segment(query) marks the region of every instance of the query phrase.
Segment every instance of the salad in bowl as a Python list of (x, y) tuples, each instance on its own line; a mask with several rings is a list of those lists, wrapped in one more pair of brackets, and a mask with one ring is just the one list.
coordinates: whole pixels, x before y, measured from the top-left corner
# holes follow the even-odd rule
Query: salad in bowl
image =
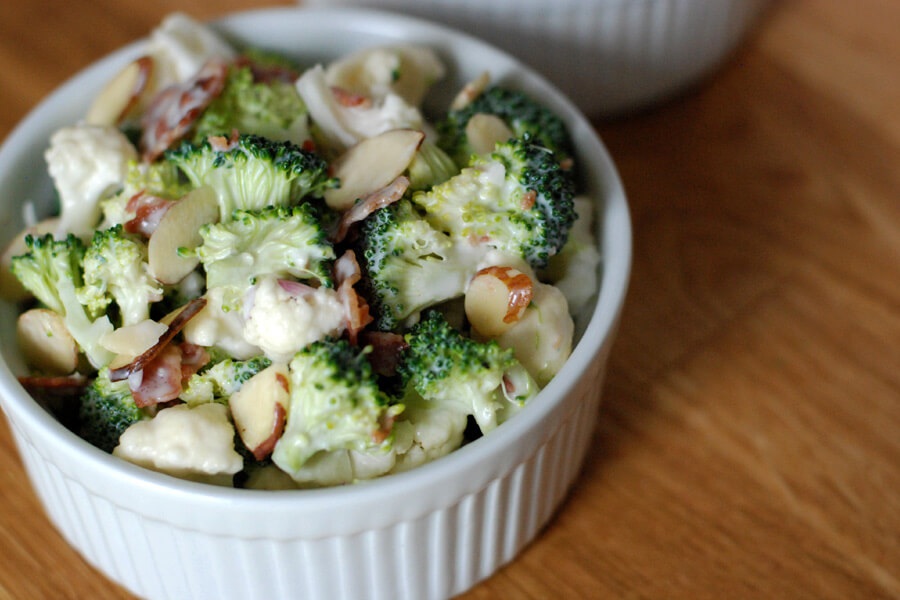
[(147, 38), (137, 57), (101, 88), (83, 118), (54, 132), (44, 157), (60, 203), (57, 215), (31, 221), (3, 254), (3, 295), (20, 304), (16, 338), (31, 373), (19, 381), (84, 440), (123, 460), (182, 479), (260, 490), (335, 486), (406, 471), (441, 457), (513, 419), (561, 369), (573, 348), (574, 317), (586, 307), (597, 286), (598, 253), (591, 225), (592, 201), (581, 194), (573, 142), (564, 120), (528, 94), (495, 82), (488, 71), (461, 87), (447, 106), (425, 111), (423, 102), (448, 69), (432, 47), (414, 44), (367, 47), (334, 60), (305, 64), (266, 49), (240, 45), (182, 14), (171, 15)]

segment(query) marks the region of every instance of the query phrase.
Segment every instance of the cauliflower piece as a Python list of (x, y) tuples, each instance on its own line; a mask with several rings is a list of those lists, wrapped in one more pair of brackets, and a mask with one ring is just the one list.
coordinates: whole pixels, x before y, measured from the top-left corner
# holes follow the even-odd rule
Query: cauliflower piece
[(146, 468), (184, 479), (226, 486), (232, 486), (232, 476), (243, 468), (243, 459), (234, 449), (234, 429), (226, 406), (212, 403), (191, 408), (186, 405), (179, 405), (161, 410), (153, 419), (140, 421), (128, 427), (119, 439), (119, 445), (112, 451), (115, 456)]
[(552, 281), (566, 298), (572, 314), (578, 315), (585, 307), (597, 288), (597, 268), (601, 259), (592, 229), (593, 203), (590, 198), (582, 196), (573, 200), (575, 211), (578, 216), (570, 231), (567, 242), (556, 256), (551, 257), (546, 271), (542, 274), (542, 278)]
[(399, 472), (406, 471), (446, 455), (461, 446), (467, 423), (467, 415), (462, 411), (437, 405), (425, 406), (423, 400), (423, 405), (416, 407), (409, 401), (400, 421), (394, 424), (395, 447), (397, 455), (395, 464), (391, 472)]
[(45, 155), (49, 171), (60, 197), (61, 213), (57, 229), (57, 233), (70, 232), (82, 237), (92, 233), (101, 216), (100, 201), (123, 187), (128, 170), (129, 162), (137, 160), (137, 151), (124, 135), (113, 127), (81, 124), (60, 129), (50, 139), (50, 146)]
[(341, 87), (353, 93), (373, 98), (383, 98), (391, 94), (397, 94), (410, 105), (419, 106), (429, 88), (445, 75), (446, 70), (443, 64), (432, 49), (420, 46), (405, 46), (368, 48), (334, 62), (329, 65), (325, 71), (326, 82), (331, 86)]
[(566, 298), (560, 290), (553, 286), (534, 281), (531, 305), (527, 308), (517, 323), (495, 339), (503, 349), (511, 348), (515, 356), (539, 385), (543, 388), (560, 369), (571, 353), (574, 330), (574, 323), (570, 315)]
[(182, 13), (173, 13), (165, 18), (160, 25), (151, 33), (147, 48), (148, 54), (155, 60), (155, 89), (160, 90), (174, 83), (182, 82), (195, 75), (206, 61), (212, 58), (218, 58), (229, 61), (236, 57), (236, 52), (229, 44), (211, 29)]
[(247, 293), (253, 298), (245, 306), (246, 318), (242, 336), (249, 343), (259, 347), (267, 357), (276, 362), (287, 362), (301, 349), (314, 342), (329, 336), (338, 337), (345, 327), (345, 312), (336, 292), (330, 288), (306, 288), (305, 293), (293, 294), (286, 290), (275, 276), (267, 276)]
[(211, 347), (217, 347), (223, 350), (230, 356), (238, 360), (245, 360), (260, 354), (262, 350), (245, 340), (243, 333), (245, 324), (239, 310), (225, 310), (223, 306), (231, 291), (226, 288), (210, 288), (205, 295), (207, 302), (204, 308), (188, 321), (183, 330), (184, 339), (189, 342), (200, 346)]
[(393, 129), (406, 128), (422, 130), (425, 126), (423, 118), (419, 110), (395, 93), (387, 93), (383, 98), (371, 98), (355, 106), (345, 106), (339, 102), (326, 80), (324, 68), (319, 65), (306, 71), (296, 82), (296, 88), (306, 105), (313, 123), (317, 126), (318, 141), (332, 154), (337, 155), (362, 140)]

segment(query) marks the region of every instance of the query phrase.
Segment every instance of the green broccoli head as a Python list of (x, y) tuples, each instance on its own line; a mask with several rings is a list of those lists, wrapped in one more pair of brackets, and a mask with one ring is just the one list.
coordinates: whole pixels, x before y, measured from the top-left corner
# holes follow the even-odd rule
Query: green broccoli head
[(212, 402), (227, 404), (230, 396), (239, 390), (244, 383), (256, 374), (271, 365), (271, 360), (261, 355), (243, 361), (227, 358), (214, 362), (190, 377), (179, 398), (191, 406)]
[(106, 452), (112, 452), (122, 434), (130, 425), (147, 417), (144, 411), (136, 406), (126, 380), (111, 382), (109, 376), (109, 367), (102, 367), (94, 381), (87, 387), (80, 400), (79, 415), (79, 435), (88, 442)]
[(403, 410), (401, 405), (391, 403), (391, 398), (379, 388), (378, 382), (366, 355), (372, 350), (371, 346), (360, 349), (343, 340), (326, 339), (314, 343), (297, 353), (289, 365), (291, 380), (291, 399), (284, 433), (276, 445), (272, 457), (276, 465), (289, 474), (297, 474), (308, 460), (318, 453), (342, 450), (355, 450), (363, 452), (390, 451), (392, 439), (388, 434), (393, 418)]
[(407, 388), (411, 388), (429, 403), (447, 408), (453, 407), (473, 417), (484, 434), (508, 418), (538, 391), (538, 387), (514, 356), (512, 350), (504, 350), (494, 341), (481, 343), (465, 336), (448, 324), (438, 311), (428, 311), (406, 336), (408, 347), (404, 352), (398, 370)]
[(200, 144), (183, 143), (178, 149), (167, 151), (166, 158), (180, 169), (195, 187), (207, 184), (217, 192), (221, 221), (227, 221), (235, 210), (259, 210), (268, 206), (287, 206), (295, 204), (306, 195), (320, 195), (326, 189), (336, 186), (336, 181), (327, 174), (327, 164), (324, 159), (289, 142), (278, 142), (254, 135), (241, 135), (235, 143), (216, 150), (208, 140)]
[(147, 246), (138, 236), (124, 233), (121, 225), (102, 231), (96, 231), (84, 256), (83, 265), (83, 286), (78, 291), (78, 297), (92, 315), (101, 315), (112, 300), (118, 306), (122, 326), (132, 325), (149, 318), (150, 304), (162, 299), (163, 288), (150, 274), (147, 262)]
[(88, 315), (78, 296), (77, 288), (83, 284), (82, 265), (86, 251), (83, 241), (71, 234), (63, 240), (54, 240), (52, 233), (41, 237), (26, 236), (27, 253), (13, 258), (12, 271), (25, 288), (47, 307), (63, 316), (67, 329), (94, 366), (106, 365), (112, 358), (112, 354), (99, 345), (99, 339), (106, 333), (114, 328), (106, 315), (93, 319)]
[(193, 142), (199, 145), (209, 136), (228, 135), (235, 129), (241, 133), (258, 135), (272, 140), (289, 141), (299, 144), (310, 138), (306, 107), (292, 83), (276, 79), (265, 82), (255, 82), (251, 66), (232, 65), (229, 69), (223, 91), (204, 111), (194, 126)]
[(478, 256), (463, 251), (465, 247), (457, 244), (446, 234), (430, 225), (418, 212), (414, 205), (406, 199), (401, 200), (370, 215), (362, 225), (360, 241), (366, 276), (363, 280), (364, 291), (368, 299), (376, 328), (383, 331), (398, 329), (407, 318), (430, 306), (462, 295), (470, 278), (474, 274)]
[(141, 192), (164, 199), (175, 200), (183, 196), (191, 189), (190, 185), (180, 177), (179, 171), (174, 163), (163, 161), (151, 163), (133, 161), (129, 162), (124, 186), (118, 193), (100, 202), (104, 218), (99, 228), (106, 229), (118, 224), (124, 224), (135, 216), (127, 210), (128, 202), (132, 197)]
[(314, 204), (307, 202), (294, 207), (271, 207), (254, 211), (236, 210), (229, 221), (205, 226), (199, 230), (204, 242), (196, 251), (205, 269), (207, 288), (230, 287), (240, 294), (255, 283), (256, 278), (271, 274), (280, 278), (317, 279), (322, 285), (332, 286), (331, 267), (335, 254), (319, 218), (319, 211)]
[(566, 125), (557, 115), (531, 98), (527, 94), (497, 86), (486, 90), (462, 109), (450, 111), (444, 120), (436, 124), (440, 136), (439, 144), (460, 165), (468, 164), (472, 151), (465, 133), (468, 122), (474, 115), (482, 113), (496, 116), (505, 122), (517, 137), (531, 136), (538, 144), (552, 151), (556, 156), (556, 161), (561, 161), (571, 154), (572, 144)]
[(522, 257), (534, 268), (541, 268), (565, 243), (570, 229), (576, 217), (573, 202), (575, 184), (570, 172), (561, 168), (551, 152), (530, 142), (527, 136), (496, 145), (494, 152), (488, 156), (474, 157), (470, 165), (458, 175), (426, 192), (415, 193), (411, 200), (426, 212), (428, 220), (436, 227), (459, 239), (481, 244)]

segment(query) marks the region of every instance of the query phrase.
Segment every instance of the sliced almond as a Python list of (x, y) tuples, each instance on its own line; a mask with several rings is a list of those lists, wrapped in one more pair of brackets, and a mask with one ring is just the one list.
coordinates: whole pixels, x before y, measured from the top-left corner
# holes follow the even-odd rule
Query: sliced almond
[(333, 165), (333, 174), (340, 180), (340, 187), (328, 190), (324, 194), (325, 200), (330, 208), (343, 211), (353, 206), (355, 201), (371, 192), (385, 187), (403, 173), (408, 167), (425, 137), (422, 131), (407, 129), (396, 129), (361, 141), (336, 160)]
[(67, 375), (74, 372), (78, 361), (78, 346), (66, 327), (62, 316), (50, 310), (44, 309), (33, 309), (19, 315), (17, 326), (17, 338), (19, 346), (27, 363), (44, 373), (54, 375)]
[(60, 220), (55, 217), (40, 222), (21, 231), (8, 245), (0, 258), (0, 297), (10, 302), (17, 302), (25, 299), (30, 295), (11, 271), (13, 257), (25, 254), (28, 250), (24, 240), (27, 235), (40, 236), (55, 232)]
[(101, 346), (116, 354), (129, 356), (133, 358), (141, 354), (157, 343), (159, 339), (168, 329), (166, 324), (147, 319), (136, 324), (119, 328), (102, 336), (99, 341)]
[(229, 398), (229, 404), (237, 431), (244, 444), (257, 460), (262, 460), (270, 454), (283, 433), (290, 399), (289, 375), (287, 365), (280, 363), (275, 363), (247, 380), (240, 389)]
[(148, 56), (143, 56), (130, 63), (111, 80), (100, 92), (89, 109), (85, 119), (88, 124), (106, 126), (115, 126), (121, 123), (128, 114), (138, 103), (144, 94), (148, 92), (154, 66), (154, 60)]
[(479, 113), (472, 116), (465, 128), (466, 137), (470, 146), (475, 154), (481, 155), (493, 152), (496, 144), (507, 141), (516, 136), (501, 118), (496, 116), (483, 113)]
[(491, 78), (489, 72), (485, 71), (480, 74), (477, 78), (471, 81), (464, 86), (453, 100), (450, 106), (450, 110), (460, 110), (466, 107), (475, 99), (483, 93), (490, 83)]
[(519, 320), (531, 301), (533, 289), (532, 280), (525, 274), (510, 267), (499, 267), (495, 266), (480, 270), (470, 283), (465, 296), (465, 309), (468, 320), (477, 333), (487, 338), (497, 337), (509, 329)]
[(150, 238), (148, 246), (148, 261), (151, 274), (160, 282), (166, 284), (174, 284), (179, 282), (198, 266), (200, 259), (195, 256), (180, 256), (178, 252), (179, 248), (194, 249), (203, 242), (199, 230), (203, 225), (218, 221), (219, 208), (215, 191), (206, 185), (189, 193), (169, 208)]

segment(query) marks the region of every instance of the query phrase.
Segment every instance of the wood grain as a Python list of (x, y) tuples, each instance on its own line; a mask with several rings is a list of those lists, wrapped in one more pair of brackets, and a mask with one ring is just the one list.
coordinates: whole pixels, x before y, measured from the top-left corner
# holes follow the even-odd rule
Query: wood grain
[[(796, 598), (801, 599), (900, 598), (900, 109), (900, 4), (892, 0), (798, 0), (777, 5), (746, 45), (708, 82), (653, 110), (596, 125), (615, 158), (629, 193), (635, 229), (634, 271), (620, 333), (613, 352), (595, 446), (569, 499), (542, 535), (517, 560), (461, 598), (524, 600), (563, 598)], [(184, 7), (174, 2), (32, 0), (0, 6), (0, 137), (5, 137), (27, 110), (76, 70), (151, 29), (166, 13)], [(94, 571), (51, 529), (30, 489), (6, 427), (0, 428), (0, 600), (58, 598), (127, 599), (132, 597)], [(250, 0), (194, 0), (188, 12), (207, 18), (254, 5)]]

